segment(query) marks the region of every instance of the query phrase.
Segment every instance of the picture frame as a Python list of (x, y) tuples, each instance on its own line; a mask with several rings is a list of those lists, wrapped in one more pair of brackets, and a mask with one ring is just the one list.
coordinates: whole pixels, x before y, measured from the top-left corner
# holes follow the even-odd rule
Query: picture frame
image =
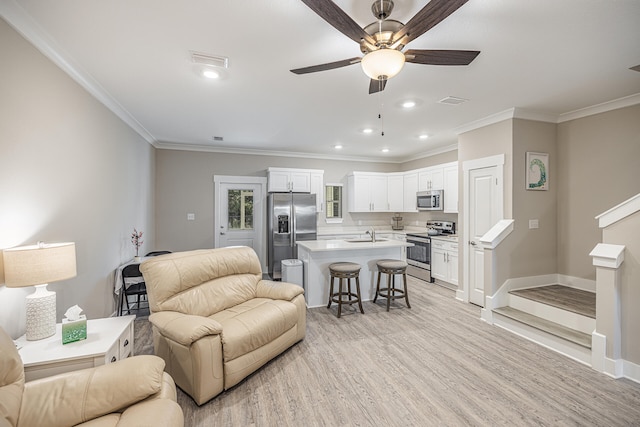
[(525, 175), (525, 186), (526, 190), (539, 191), (545, 191), (549, 189), (549, 153), (531, 152), (526, 152)]

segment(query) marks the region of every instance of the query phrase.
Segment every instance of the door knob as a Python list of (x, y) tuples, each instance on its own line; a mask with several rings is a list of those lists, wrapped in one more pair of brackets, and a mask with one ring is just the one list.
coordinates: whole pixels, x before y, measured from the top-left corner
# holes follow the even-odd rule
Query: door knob
[(469, 244), (473, 246), (476, 246), (476, 242), (474, 241), (470, 241)]

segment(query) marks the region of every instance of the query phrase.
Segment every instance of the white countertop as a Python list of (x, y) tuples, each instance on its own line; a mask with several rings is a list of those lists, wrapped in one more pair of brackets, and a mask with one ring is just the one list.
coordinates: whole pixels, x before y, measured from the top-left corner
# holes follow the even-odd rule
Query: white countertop
[(378, 240), (375, 242), (352, 242), (345, 240), (326, 240), (304, 241), (298, 241), (297, 244), (302, 247), (312, 252), (327, 251), (341, 251), (356, 250), (360, 251), (365, 250), (374, 250), (380, 248), (392, 248), (412, 246), (414, 245), (400, 240), (391, 239), (386, 240)]

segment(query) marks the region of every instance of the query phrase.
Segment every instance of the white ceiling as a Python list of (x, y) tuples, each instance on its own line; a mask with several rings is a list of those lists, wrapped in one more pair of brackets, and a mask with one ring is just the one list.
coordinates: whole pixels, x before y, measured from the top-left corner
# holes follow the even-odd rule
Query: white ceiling
[[(288, 70), (360, 56), (359, 46), (324, 21), (299, 0), (55, 0), (0, 0), (0, 13), (3, 17), (157, 147), (211, 150), (257, 151), (397, 162), (449, 149), (457, 143), (457, 133), (472, 123), (513, 108), (555, 121), (577, 110), (640, 93), (640, 73), (628, 69), (640, 63), (640, 0), (470, 0), (450, 17), (408, 45), (407, 49), (446, 49), (481, 50), (481, 54), (467, 67), (440, 67), (407, 63), (399, 75), (389, 81), (383, 95), (368, 95), (368, 80), (358, 64), (339, 69), (306, 75), (295, 75)], [(214, 81), (201, 78), (190, 57), (190, 50), (229, 57), (229, 66), (222, 79)], [(372, 0), (338, 0), (334, 1), (362, 27), (374, 21), (370, 9)], [(397, 0), (391, 17), (406, 23), (428, 0)], [(456, 107), (436, 102), (450, 95), (470, 100)], [(416, 99), (420, 105), (410, 111), (398, 106), (405, 99)], [(360, 130), (372, 126), (377, 132), (365, 136)], [(417, 137), (425, 132), (431, 136), (425, 142)], [(332, 147), (339, 142), (345, 147), (339, 152)], [(213, 142), (213, 136), (223, 136), (224, 142)]]

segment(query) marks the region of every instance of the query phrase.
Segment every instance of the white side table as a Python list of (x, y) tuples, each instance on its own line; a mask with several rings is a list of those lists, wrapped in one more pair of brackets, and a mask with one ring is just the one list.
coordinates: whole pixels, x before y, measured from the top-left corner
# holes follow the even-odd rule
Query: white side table
[(24, 365), (26, 381), (29, 381), (63, 373), (107, 364), (133, 355), (134, 339), (134, 323), (135, 315), (115, 317), (91, 320), (87, 320), (87, 339), (80, 341), (62, 345), (61, 323), (56, 325), (56, 333), (51, 337), (36, 341), (28, 341), (24, 335), (15, 340)]

